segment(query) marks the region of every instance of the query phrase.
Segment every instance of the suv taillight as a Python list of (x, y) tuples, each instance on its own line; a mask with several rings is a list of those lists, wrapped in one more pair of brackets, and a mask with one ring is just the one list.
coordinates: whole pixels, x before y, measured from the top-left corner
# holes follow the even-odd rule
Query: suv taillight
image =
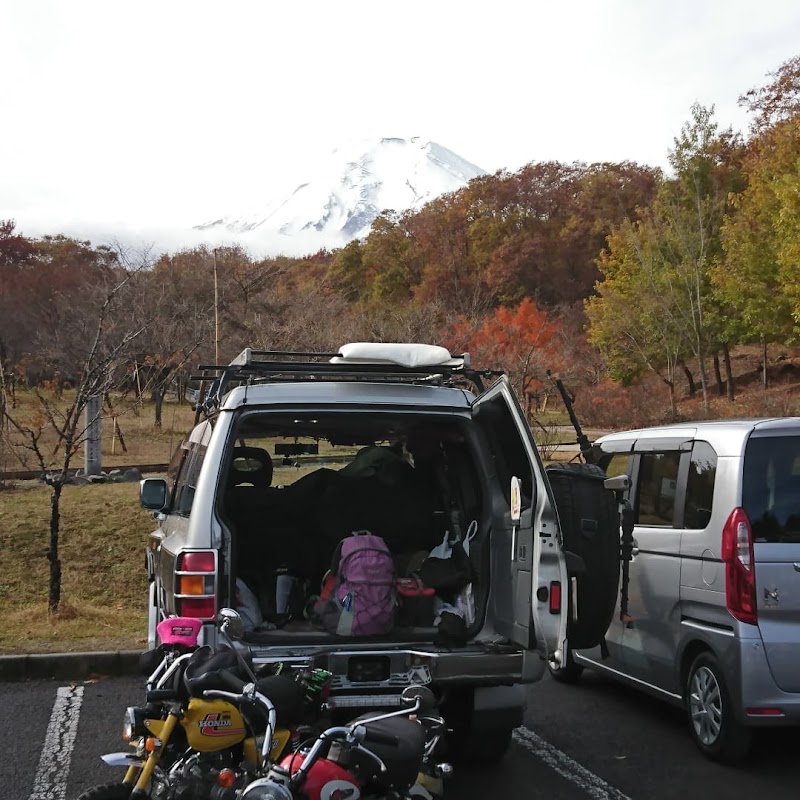
[(754, 571), (755, 567), (752, 534), (750, 522), (743, 508), (738, 507), (733, 510), (725, 524), (722, 535), (722, 560), (725, 565), (726, 593), (726, 608), (738, 620), (746, 623), (757, 624), (757, 609), (755, 579)]
[(193, 551), (180, 554), (178, 558), (175, 579), (176, 612), (179, 616), (192, 617), (200, 619), (214, 619), (216, 612), (217, 583), (216, 576), (217, 567), (216, 552), (212, 551)]

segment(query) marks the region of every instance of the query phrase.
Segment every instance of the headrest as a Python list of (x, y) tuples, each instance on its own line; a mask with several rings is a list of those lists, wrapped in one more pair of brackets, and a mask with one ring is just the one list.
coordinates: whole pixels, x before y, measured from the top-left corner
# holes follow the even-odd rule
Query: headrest
[(260, 487), (269, 487), (271, 483), (273, 474), (273, 465), (271, 457), (264, 449), (255, 447), (239, 446), (234, 449), (228, 486), (233, 486), (247, 484)]

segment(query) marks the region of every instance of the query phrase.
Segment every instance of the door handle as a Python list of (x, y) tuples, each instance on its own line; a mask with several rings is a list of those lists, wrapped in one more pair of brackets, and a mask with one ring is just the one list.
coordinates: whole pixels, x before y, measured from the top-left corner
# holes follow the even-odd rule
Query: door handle
[(800, 572), (800, 563), (796, 562), (794, 562), (793, 566), (795, 571)]

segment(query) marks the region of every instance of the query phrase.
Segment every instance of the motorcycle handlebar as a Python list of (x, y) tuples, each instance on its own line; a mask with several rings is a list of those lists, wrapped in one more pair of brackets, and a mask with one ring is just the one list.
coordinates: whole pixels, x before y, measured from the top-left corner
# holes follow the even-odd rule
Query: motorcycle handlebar
[[(234, 692), (212, 689), (203, 691), (203, 696), (210, 699), (215, 698), (227, 700), (237, 705), (249, 701), (253, 701), (260, 705), (267, 714), (268, 719), (267, 734), (264, 738), (261, 755), (262, 763), (266, 763), (271, 749), (272, 735), (277, 727), (277, 715), (275, 707), (269, 697), (257, 691), (253, 683), (242, 683), (239, 691)], [(241, 681), (232, 676), (237, 682)]]
[(230, 690), (234, 692), (241, 693), (248, 682), (240, 678), (239, 676), (232, 672), (227, 670), (222, 670), (219, 674), (222, 683)]

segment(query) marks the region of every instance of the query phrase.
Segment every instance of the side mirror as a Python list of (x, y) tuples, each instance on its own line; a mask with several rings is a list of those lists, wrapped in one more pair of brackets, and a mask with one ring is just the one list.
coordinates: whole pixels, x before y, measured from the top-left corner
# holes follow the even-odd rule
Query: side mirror
[(405, 688), (401, 695), (403, 705), (411, 707), (419, 700), (419, 712), (426, 713), (431, 711), (437, 708), (437, 702), (436, 697), (432, 691), (426, 686), (420, 685), (413, 685)]
[(228, 638), (233, 641), (241, 641), (244, 637), (244, 624), (240, 615), (232, 608), (225, 607), (220, 609), (217, 618), (222, 633)]
[(512, 524), (516, 525), (520, 522), (521, 514), (521, 485), (520, 480), (517, 476), (512, 476), (511, 481), (510, 495), (511, 501), (511, 518)]
[(626, 492), (630, 487), (630, 480), (628, 474), (622, 474), (617, 476), (604, 479), (604, 487), (609, 490), (617, 492)]
[(144, 479), (140, 481), (140, 503), (143, 508), (161, 512), (167, 507), (169, 494), (166, 480), (162, 479)]

